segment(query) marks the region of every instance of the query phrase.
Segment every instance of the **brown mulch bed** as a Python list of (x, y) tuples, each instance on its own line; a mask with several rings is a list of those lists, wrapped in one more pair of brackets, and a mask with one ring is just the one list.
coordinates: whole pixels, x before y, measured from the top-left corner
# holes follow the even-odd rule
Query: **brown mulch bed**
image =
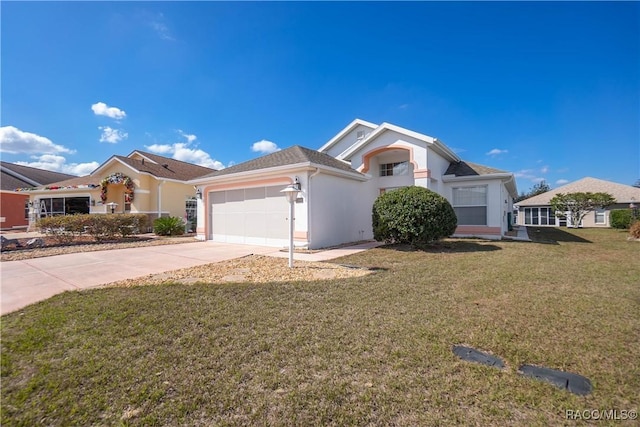
[(329, 280), (363, 276), (373, 274), (374, 270), (324, 262), (316, 262), (296, 261), (293, 268), (288, 268), (288, 259), (257, 255), (250, 255), (243, 257), (220, 262), (197, 266), (110, 283), (105, 287), (128, 287), (146, 285), (158, 285), (168, 283), (194, 284), (199, 283), (221, 283), (240, 282), (257, 283)]

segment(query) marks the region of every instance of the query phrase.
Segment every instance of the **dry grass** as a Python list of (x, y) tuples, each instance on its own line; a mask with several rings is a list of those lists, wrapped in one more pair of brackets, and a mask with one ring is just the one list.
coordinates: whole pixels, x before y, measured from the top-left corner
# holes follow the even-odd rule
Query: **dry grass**
[[(565, 409), (637, 410), (640, 402), (640, 264), (640, 242), (626, 242), (626, 234), (612, 230), (572, 230), (558, 236), (543, 230), (534, 237), (542, 243), (450, 241), (427, 252), (398, 247), (379, 248), (338, 260), (343, 263), (382, 268), (376, 274), (357, 278), (313, 282), (279, 281), (264, 284), (162, 285), (66, 293), (2, 318), (2, 425), (256, 425), (540, 425), (575, 424), (565, 419)], [(515, 374), (520, 363), (538, 364), (582, 374), (593, 380), (594, 393), (582, 398)], [(494, 353), (508, 362), (504, 371), (460, 361), (450, 349), (461, 342)]]

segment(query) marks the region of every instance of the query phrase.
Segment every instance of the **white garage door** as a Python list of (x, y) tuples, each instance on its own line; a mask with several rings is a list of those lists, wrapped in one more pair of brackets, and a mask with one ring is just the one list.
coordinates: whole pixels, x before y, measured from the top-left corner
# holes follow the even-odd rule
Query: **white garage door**
[(289, 204), (281, 192), (282, 186), (274, 186), (210, 192), (211, 210), (211, 225), (212, 235), (209, 239), (218, 242), (256, 244), (270, 246), (286, 246), (288, 239), (288, 219)]

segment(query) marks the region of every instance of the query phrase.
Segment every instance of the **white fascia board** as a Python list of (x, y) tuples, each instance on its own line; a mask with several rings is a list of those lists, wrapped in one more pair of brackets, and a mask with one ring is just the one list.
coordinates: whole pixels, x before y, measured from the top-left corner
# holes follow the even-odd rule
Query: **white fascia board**
[(322, 171), (337, 175), (348, 177), (359, 180), (365, 181), (367, 178), (356, 172), (352, 173), (324, 165), (308, 162), (301, 163), (274, 167), (270, 168), (253, 170), (205, 178), (198, 178), (185, 183), (195, 185), (206, 185), (211, 183), (230, 182), (242, 180), (249, 178), (256, 177), (263, 178), (267, 175), (276, 175), (286, 173), (292, 173), (302, 171), (319, 169)]
[(354, 120), (319, 149), (317, 150), (320, 152), (324, 152), (330, 148), (334, 145), (343, 137), (352, 130), (359, 125), (366, 126), (375, 129), (378, 125), (357, 118)]
[(230, 181), (235, 181), (252, 177), (257, 176), (264, 178), (264, 175), (271, 175), (280, 173), (292, 172), (297, 170), (312, 169), (310, 161), (309, 162), (301, 163), (254, 170), (232, 173), (224, 175), (214, 176), (203, 178), (197, 178), (186, 182), (187, 184), (196, 185), (205, 185), (211, 183)]

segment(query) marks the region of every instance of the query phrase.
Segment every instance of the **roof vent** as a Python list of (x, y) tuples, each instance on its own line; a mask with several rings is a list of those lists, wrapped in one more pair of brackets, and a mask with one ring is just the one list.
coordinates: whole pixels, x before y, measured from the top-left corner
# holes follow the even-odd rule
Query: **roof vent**
[(166, 163), (165, 163), (161, 165), (163, 166), (163, 167), (168, 169), (168, 166), (170, 166)]
[(364, 138), (365, 136), (365, 131), (361, 130), (362, 131), (357, 131), (357, 140), (360, 140)]

